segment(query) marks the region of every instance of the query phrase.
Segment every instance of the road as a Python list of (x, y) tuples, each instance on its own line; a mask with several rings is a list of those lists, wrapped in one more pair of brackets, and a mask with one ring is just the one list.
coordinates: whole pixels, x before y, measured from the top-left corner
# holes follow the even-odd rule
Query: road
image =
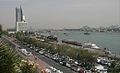
[(61, 65), (58, 63), (57, 63), (54, 61), (44, 56), (39, 54), (32, 50), (28, 49), (31, 51), (32, 51), (32, 53), (39, 57), (39, 58), (48, 64), (48, 65), (53, 66), (53, 67), (62, 71), (65, 73), (75, 73), (75, 72), (66, 67)]
[(22, 46), (12, 41), (14, 40), (14, 39), (6, 37), (5, 35), (3, 38), (2, 36), (2, 40), (6, 43), (10, 44), (10, 47), (14, 49), (15, 49), (15, 50), (17, 53), (19, 55), (23, 58), (27, 60), (29, 60), (33, 62), (37, 65), (38, 69), (38, 72), (41, 73), (41, 70), (47, 69), (45, 68), (49, 66), (49, 65), (40, 59), (37, 57), (36, 58), (38, 58), (38, 59), (35, 60), (35, 59), (35, 55), (31, 54), (33, 55), (27, 56), (22, 53), (21, 54), (21, 50), (17, 48), (19, 47)]
[(1, 37), (7, 40), (13, 44), (21, 47), (21, 48), (25, 48), (29, 51), (30, 51), (35, 55), (41, 60), (48, 64), (50, 66), (52, 66), (57, 69), (62, 71), (64, 73), (77, 73), (73, 71), (66, 67), (61, 65), (58, 63), (57, 63), (54, 61), (44, 56), (37, 53), (33, 50), (30, 49), (25, 46), (19, 44), (15, 42), (13, 42), (14, 38), (9, 38), (11, 37), (3, 36), (5, 37)]

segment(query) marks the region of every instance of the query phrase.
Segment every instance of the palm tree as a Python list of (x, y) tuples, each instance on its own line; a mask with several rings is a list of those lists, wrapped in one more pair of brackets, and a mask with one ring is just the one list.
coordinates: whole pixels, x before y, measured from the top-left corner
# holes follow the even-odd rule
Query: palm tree
[(19, 59), (18, 60), (18, 56), (14, 50), (13, 52), (13, 49), (7, 47), (5, 44), (1, 43), (0, 44), (0, 73), (15, 73), (15, 71), (14, 66), (15, 68), (16, 63)]
[(0, 73), (37, 73), (37, 68), (34, 63), (32, 64), (31, 65), (30, 61), (23, 62), (22, 58), (17, 54), (15, 50), (8, 47), (4, 44), (5, 43), (0, 42)]

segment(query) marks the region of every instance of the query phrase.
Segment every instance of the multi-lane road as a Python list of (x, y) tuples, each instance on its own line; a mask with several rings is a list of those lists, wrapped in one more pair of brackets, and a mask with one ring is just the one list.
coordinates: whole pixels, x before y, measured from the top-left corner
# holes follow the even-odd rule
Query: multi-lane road
[(57, 63), (54, 61), (44, 56), (39, 54), (33, 50), (30, 49), (25, 46), (20, 44), (16, 42), (14, 42), (14, 40), (15, 38), (8, 37), (6, 36), (1, 37), (5, 39), (11, 43), (16, 46), (21, 46), (19, 47), (24, 48), (31, 52), (32, 52), (32, 54), (36, 56), (43, 61), (48, 64), (48, 65), (53, 67), (63, 72), (64, 73), (77, 73), (68, 68), (59, 64), (60, 63)]

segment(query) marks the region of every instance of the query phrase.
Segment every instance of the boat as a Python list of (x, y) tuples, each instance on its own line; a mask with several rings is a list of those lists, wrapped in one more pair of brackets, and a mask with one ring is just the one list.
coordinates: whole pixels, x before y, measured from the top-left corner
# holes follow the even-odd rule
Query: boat
[(90, 35), (90, 33), (89, 32), (85, 32), (84, 35)]
[(95, 49), (99, 49), (99, 47), (97, 45), (90, 42), (86, 43), (84, 43), (83, 48), (90, 48)]
[(65, 35), (68, 33), (63, 33)]
[(62, 40), (62, 43), (71, 44), (72, 45), (81, 46), (83, 45), (79, 42), (70, 40), (64, 40), (66, 39)]
[(69, 35), (66, 33), (62, 33), (67, 36)]
[(50, 35), (46, 38), (54, 41), (58, 41), (58, 39), (56, 35)]

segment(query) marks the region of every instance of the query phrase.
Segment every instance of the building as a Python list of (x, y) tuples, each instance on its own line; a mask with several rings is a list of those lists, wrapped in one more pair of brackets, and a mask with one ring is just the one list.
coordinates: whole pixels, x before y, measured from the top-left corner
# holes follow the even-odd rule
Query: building
[(27, 22), (25, 20), (25, 16), (23, 14), (22, 8), (21, 7), (19, 8), (14, 9), (16, 10), (16, 32), (25, 32), (27, 29)]
[(27, 22), (21, 21), (22, 22), (17, 22), (17, 30), (15, 31), (20, 31), (24, 32), (27, 31), (26, 26), (27, 26)]
[(8, 34), (14, 34), (16, 30), (15, 28), (8, 28), (7, 30)]
[(23, 14), (21, 6), (20, 8), (16, 8), (16, 22), (19, 21), (23, 21)]

